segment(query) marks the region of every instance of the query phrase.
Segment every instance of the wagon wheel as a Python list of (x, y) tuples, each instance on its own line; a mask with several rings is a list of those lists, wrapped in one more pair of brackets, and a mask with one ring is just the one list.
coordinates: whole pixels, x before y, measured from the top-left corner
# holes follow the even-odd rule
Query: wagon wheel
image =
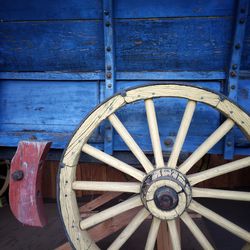
[[(250, 192), (218, 190), (194, 187), (200, 182), (237, 170), (250, 166), (250, 157), (248, 157), (193, 174), (188, 174), (189, 170), (221, 139), (235, 126), (239, 127), (250, 140), (250, 117), (236, 105), (222, 95), (196, 87), (171, 83), (138, 87), (116, 95), (106, 101), (95, 109), (82, 123), (76, 131), (64, 153), (59, 171), (58, 198), (61, 215), (70, 241), (76, 249), (98, 249), (96, 243), (92, 240), (87, 232), (88, 229), (112, 217), (136, 207), (143, 207), (111, 245), (108, 249), (119, 249), (128, 239), (148, 216), (152, 215), (152, 223), (147, 238), (145, 249), (154, 249), (156, 238), (161, 220), (168, 225), (173, 249), (180, 249), (181, 245), (175, 219), (180, 218), (187, 226), (197, 240), (204, 249), (214, 249), (211, 244), (190, 216), (188, 211), (193, 211), (201, 215), (249, 243), (250, 241), (250, 233), (232, 222), (195, 201), (195, 197), (202, 197), (246, 201), (250, 201)], [(168, 162), (164, 162), (160, 141), (153, 98), (170, 97), (187, 99), (187, 103), (172, 151)], [(198, 102), (211, 106), (225, 116), (225, 121), (187, 158), (182, 164), (177, 166), (178, 159)], [(144, 100), (155, 161), (155, 166), (150, 162), (138, 145), (115, 114), (118, 109), (125, 105), (140, 100)], [(103, 152), (88, 144), (88, 139), (92, 133), (106, 118), (112, 125), (141, 164), (143, 170), (131, 166)], [(80, 216), (74, 190), (95, 190), (124, 192), (135, 193), (129, 199), (82, 220)], [(81, 151), (114, 168), (134, 178), (135, 182), (112, 182), (76, 181), (76, 169)]]
[(9, 183), (9, 176), (10, 170), (10, 166), (8, 161), (1, 161), (0, 165), (1, 170), (0, 179), (0, 197), (2, 196), (8, 187)]

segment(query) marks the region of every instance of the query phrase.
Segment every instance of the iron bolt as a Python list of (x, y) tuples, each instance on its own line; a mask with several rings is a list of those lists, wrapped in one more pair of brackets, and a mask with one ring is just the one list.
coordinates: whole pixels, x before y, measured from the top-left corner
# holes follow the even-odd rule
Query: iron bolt
[(232, 69), (236, 70), (238, 66), (237, 64), (233, 64), (232, 67)]
[(110, 52), (111, 51), (111, 47), (107, 47), (106, 50), (106, 51)]
[(109, 27), (110, 26), (110, 22), (108, 20), (105, 24), (106, 27)]
[(109, 71), (106, 75), (106, 76), (109, 80), (112, 76), (112, 75)]
[(227, 146), (230, 146), (228, 147), (232, 146), (232, 142), (230, 141), (228, 141), (227, 144)]
[(19, 181), (23, 179), (24, 175), (23, 171), (21, 170), (17, 170), (13, 173), (12, 174), (12, 179), (15, 181)]
[(237, 75), (235, 71), (231, 71), (230, 74), (231, 77), (236, 77), (236, 75)]
[(235, 45), (236, 50), (237, 49), (240, 49), (241, 47), (241, 45), (239, 43)]
[(170, 146), (173, 145), (173, 140), (169, 138), (168, 137), (165, 141), (164, 139), (164, 143), (166, 146)]
[(112, 86), (112, 84), (110, 82), (108, 85), (108, 88), (111, 88)]
[(235, 89), (235, 85), (231, 85), (231, 89), (235, 90), (233, 89)]
[(108, 65), (107, 68), (107, 70), (111, 70), (111, 65)]
[(109, 11), (105, 10), (104, 9), (104, 13), (106, 16), (109, 15)]

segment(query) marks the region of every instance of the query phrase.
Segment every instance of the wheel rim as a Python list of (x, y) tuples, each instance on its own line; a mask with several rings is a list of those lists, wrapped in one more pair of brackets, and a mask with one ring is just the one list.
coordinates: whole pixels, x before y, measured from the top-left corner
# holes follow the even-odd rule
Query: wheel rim
[[(250, 139), (250, 117), (236, 105), (224, 97), (211, 91), (191, 86), (172, 84), (160, 84), (134, 88), (109, 99), (92, 112), (82, 123), (76, 131), (64, 153), (59, 174), (58, 193), (58, 198), (61, 215), (69, 238), (74, 247), (78, 249), (99, 249), (87, 233), (88, 229), (114, 216), (139, 206), (145, 205), (112, 244), (108, 249), (119, 249), (147, 217), (152, 213), (153, 217), (146, 244), (146, 249), (153, 249), (161, 220), (165, 220), (168, 226), (173, 249), (180, 249), (180, 242), (175, 219), (180, 217), (204, 249), (214, 249), (212, 246), (187, 212), (187, 208), (198, 213), (246, 241), (250, 243), (250, 233), (195, 201), (193, 198), (200, 197), (250, 201), (250, 193), (246, 192), (218, 190), (193, 187), (199, 182), (246, 167), (250, 166), (250, 156), (207, 170), (193, 174), (188, 174), (189, 170), (222, 138), (236, 125), (242, 130), (248, 139)], [(186, 107), (169, 160), (164, 163), (153, 99), (162, 97), (176, 97), (188, 99)], [(226, 119), (181, 165), (177, 166), (178, 159), (194, 113), (197, 101), (209, 105), (225, 115)], [(123, 106), (139, 100), (144, 100), (153, 152), (156, 166), (151, 163), (118, 118), (114, 113)], [(93, 131), (107, 118), (114, 128), (143, 167), (144, 171), (135, 168), (91, 146), (87, 142)], [(81, 220), (74, 190), (92, 190), (113, 191), (135, 193), (133, 197), (88, 218)], [(98, 182), (76, 181), (75, 176), (77, 165), (81, 152), (85, 153), (122, 172), (135, 178), (138, 182), (121, 183), (117, 182)], [(159, 205), (153, 198), (159, 199), (176, 200), (176, 193), (181, 191), (182, 195), (170, 206), (168, 200), (164, 210), (164, 205)], [(169, 171), (175, 175), (179, 171), (181, 180), (168, 176)], [(152, 179), (148, 186), (144, 183), (146, 179)], [(149, 205), (148, 202), (152, 197), (153, 201)], [(154, 174), (156, 183), (152, 181)]]

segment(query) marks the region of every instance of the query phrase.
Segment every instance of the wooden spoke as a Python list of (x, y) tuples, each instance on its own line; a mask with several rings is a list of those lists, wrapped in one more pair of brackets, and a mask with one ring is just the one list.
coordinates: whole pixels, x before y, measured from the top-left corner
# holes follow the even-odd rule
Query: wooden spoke
[(224, 174), (237, 170), (250, 166), (250, 157), (245, 157), (245, 158), (228, 163), (224, 164), (220, 166), (215, 167), (211, 169), (206, 170), (198, 173), (192, 174), (191, 174), (187, 176), (189, 181), (192, 186), (196, 184), (205, 180), (207, 180)]
[(155, 110), (154, 103), (152, 99), (149, 99), (145, 100), (145, 105), (148, 123), (149, 129), (152, 145), (153, 150), (155, 159), (156, 166), (157, 168), (162, 167), (164, 167), (164, 163), (162, 151), (160, 138), (158, 128), (157, 119)]
[(161, 221), (161, 220), (155, 217), (154, 217), (152, 221), (146, 243), (145, 250), (154, 250), (155, 243), (157, 238), (158, 233)]
[(173, 250), (181, 250), (181, 244), (177, 228), (176, 221), (174, 220), (171, 220), (167, 221), (167, 223), (169, 228), (169, 232), (171, 240)]
[(243, 201), (250, 201), (250, 192), (233, 191), (225, 190), (212, 189), (204, 188), (198, 188), (194, 187), (193, 189), (192, 187), (192, 196), (195, 197), (202, 197), (220, 199), (236, 200)]
[(82, 190), (101, 191), (120, 192), (140, 193), (140, 183), (132, 182), (111, 182), (91, 181), (74, 181), (72, 184), (72, 188), (75, 190)]
[(150, 214), (146, 208), (142, 208), (121, 233), (110, 246), (108, 249), (109, 250), (115, 250), (120, 249), (120, 248), (131, 236), (141, 224)]
[(113, 114), (109, 116), (109, 120), (112, 125), (124, 141), (128, 147), (132, 152), (147, 172), (149, 172), (153, 170), (154, 168), (153, 166), (141, 149), (138, 145), (134, 140), (127, 130), (116, 115), (114, 114)]
[(201, 144), (191, 155), (184, 163), (180, 165), (179, 170), (184, 174), (188, 172), (192, 166), (200, 160), (216, 143), (221, 140), (224, 135), (225, 135), (231, 130), (235, 123), (234, 122), (234, 121), (228, 118), (222, 125), (218, 128)]
[(131, 176), (140, 181), (142, 181), (145, 176), (145, 173), (113, 157), (87, 144), (85, 144), (82, 149), (82, 151), (95, 158), (127, 174)]
[(188, 130), (190, 126), (195, 109), (196, 105), (196, 102), (194, 101), (188, 101), (179, 129), (177, 135), (168, 163), (168, 167), (174, 168), (176, 167), (179, 156), (180, 153), (184, 143)]
[(184, 222), (196, 239), (199, 242), (203, 249), (211, 250), (214, 249), (213, 247), (202, 232), (195, 223), (191, 217), (187, 212), (184, 212), (181, 216), (182, 221)]
[(235, 235), (244, 240), (248, 242), (250, 242), (250, 233), (243, 229), (237, 225), (221, 216), (209, 209), (203, 206), (197, 202), (193, 200), (188, 208), (200, 214), (213, 222), (218, 225), (222, 227), (230, 232)]
[(83, 230), (85, 230), (102, 222), (110, 218), (129, 210), (135, 207), (141, 206), (142, 204), (141, 199), (139, 195), (136, 196), (131, 198), (114, 206), (100, 212), (81, 221), (80, 224), (80, 228)]

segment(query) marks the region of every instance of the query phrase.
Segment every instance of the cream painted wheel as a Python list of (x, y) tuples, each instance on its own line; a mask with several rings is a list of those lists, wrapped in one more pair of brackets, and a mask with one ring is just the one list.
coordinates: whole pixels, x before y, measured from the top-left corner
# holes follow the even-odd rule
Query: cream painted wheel
[[(214, 177), (250, 166), (250, 156), (211, 169), (188, 175), (189, 170), (221, 139), (235, 126), (239, 127), (250, 140), (250, 117), (236, 105), (221, 95), (200, 88), (177, 84), (172, 84), (162, 84), (138, 87), (116, 95), (99, 106), (85, 119), (76, 131), (64, 153), (59, 174), (58, 198), (61, 215), (68, 235), (71, 242), (76, 249), (99, 249), (88, 234), (87, 230), (108, 219), (136, 207), (143, 207), (111, 245), (108, 249), (119, 249), (147, 217), (152, 214), (152, 222), (148, 235), (145, 249), (154, 249), (157, 234), (161, 220), (168, 224), (173, 249), (182, 249), (176, 225), (176, 218), (180, 218), (187, 226), (196, 239), (204, 249), (213, 249), (213, 247), (187, 212), (190, 210), (198, 213), (244, 240), (250, 243), (250, 233), (223, 217), (195, 201), (196, 197), (250, 201), (250, 192), (245, 192), (200, 188), (195, 187), (196, 184)], [(164, 162), (160, 141), (155, 109), (153, 98), (174, 97), (187, 99), (187, 104), (169, 160)], [(194, 113), (197, 101), (209, 105), (225, 115), (225, 120), (181, 165), (177, 166), (178, 159)], [(152, 145), (156, 166), (153, 166), (144, 153), (115, 114), (117, 110), (123, 106), (139, 100), (144, 100)], [(112, 125), (141, 164), (143, 170), (137, 169), (103, 152), (88, 144), (88, 139), (93, 132), (106, 118)], [(126, 192), (135, 194), (128, 199), (112, 207), (106, 209), (85, 219), (81, 220), (74, 190), (94, 190)], [(134, 178), (135, 182), (115, 182), (75, 181), (75, 175), (79, 157), (82, 152), (87, 154), (112, 167)]]
[(0, 168), (4, 169), (2, 174), (0, 174), (0, 197), (2, 196), (7, 189), (9, 184), (10, 165), (8, 161), (1, 161), (0, 166)]

